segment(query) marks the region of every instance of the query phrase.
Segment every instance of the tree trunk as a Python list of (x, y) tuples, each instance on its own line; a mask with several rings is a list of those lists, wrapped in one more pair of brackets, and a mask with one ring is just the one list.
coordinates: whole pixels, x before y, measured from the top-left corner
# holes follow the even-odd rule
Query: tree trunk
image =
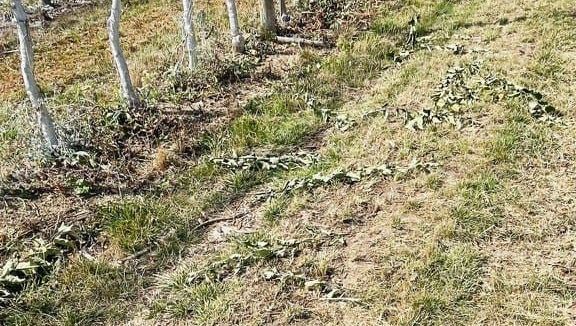
[(119, 33), (121, 9), (121, 0), (112, 0), (111, 11), (110, 17), (108, 19), (108, 27), (109, 41), (112, 53), (120, 79), (122, 95), (130, 107), (137, 107), (140, 103), (138, 97), (135, 92), (130, 76), (127, 64), (120, 44)]
[(188, 56), (188, 67), (191, 71), (197, 64), (197, 44), (195, 35), (195, 31), (192, 17), (193, 15), (193, 0), (183, 0), (183, 28), (184, 32), (185, 40), (186, 51)]
[(236, 6), (235, 0), (226, 0), (226, 4), (228, 12), (232, 42), (233, 50), (238, 53), (243, 53), (245, 48), (244, 39), (240, 31)]
[(264, 31), (274, 33), (276, 32), (276, 20), (274, 6), (274, 0), (261, 0), (261, 24)]
[(286, 1), (284, 0), (279, 0), (280, 14), (280, 16), (282, 20), (282, 22), (286, 22), (290, 20), (290, 18), (287, 12), (286, 5)]
[(37, 121), (43, 138), (46, 145), (52, 150), (56, 149), (59, 145), (58, 140), (53, 121), (44, 103), (43, 97), (35, 79), (34, 72), (32, 41), (29, 31), (28, 18), (20, 0), (13, 0), (13, 4), (12, 8), (16, 22), (19, 45), (21, 64), (21, 71), (23, 76), (26, 92), (36, 112)]

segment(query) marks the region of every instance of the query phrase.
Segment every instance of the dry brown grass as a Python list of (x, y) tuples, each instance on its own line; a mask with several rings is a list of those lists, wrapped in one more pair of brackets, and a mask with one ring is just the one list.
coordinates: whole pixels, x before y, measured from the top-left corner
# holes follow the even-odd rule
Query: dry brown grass
[[(149, 236), (164, 224), (177, 229), (183, 218), (187, 227), (201, 219), (233, 216), (243, 211), (250, 212), (232, 221), (225, 221), (187, 239), (182, 249), (167, 255), (161, 249), (120, 271), (143, 273), (145, 282), (128, 291), (133, 308), (114, 320), (91, 315), (95, 320), (133, 324), (275, 325), (570, 325), (574, 323), (574, 278), (575, 262), (573, 237), (576, 231), (574, 192), (576, 186), (573, 99), (576, 92), (572, 5), (569, 1), (486, 1), (415, 1), (414, 9), (432, 16), (423, 19), (426, 29), (443, 44), (455, 43), (485, 51), (456, 55), (440, 49), (416, 51), (403, 64), (386, 66), (371, 57), (388, 36), (357, 37), (347, 53), (345, 45), (317, 63), (321, 72), (301, 79), (321, 89), (344, 91), (334, 108), (355, 118), (386, 104), (411, 111), (434, 105), (431, 95), (449, 68), (482, 59), (484, 69), (541, 92), (564, 115), (561, 122), (548, 123), (535, 120), (522, 100), (505, 98), (497, 101), (484, 94), (474, 104), (462, 107), (458, 115), (469, 123), (461, 130), (447, 124), (432, 125), (418, 132), (407, 129), (402, 120), (377, 116), (360, 122), (347, 131), (322, 125), (323, 132), (314, 134), (307, 143), (285, 141), (302, 129), (320, 129), (313, 115), (300, 114), (297, 93), (291, 107), (284, 97), (295, 85), (286, 83), (256, 114), (253, 106), (226, 131), (208, 141), (208, 148), (218, 155), (230, 154), (231, 150), (281, 151), (310, 148), (323, 158), (319, 165), (287, 172), (227, 171), (201, 164), (196, 166), (178, 191), (164, 193), (163, 197), (135, 206), (146, 214), (117, 214), (116, 229), (109, 229), (113, 250), (120, 252)], [(255, 199), (256, 194), (270, 188), (275, 189), (294, 177), (389, 162), (404, 167), (415, 158), (440, 164), (429, 173), (419, 172), (387, 178), (373, 178), (351, 185), (339, 183), (277, 197), (266, 203)], [(402, 26), (414, 8), (389, 5), (382, 8), (382, 21)], [(220, 17), (222, 8), (213, 7), (215, 17)], [(29, 306), (45, 301), (26, 299)], [(132, 225), (143, 219), (147, 226)], [(160, 212), (151, 208), (161, 202)], [(302, 52), (302, 56), (313, 57), (314, 53)]]

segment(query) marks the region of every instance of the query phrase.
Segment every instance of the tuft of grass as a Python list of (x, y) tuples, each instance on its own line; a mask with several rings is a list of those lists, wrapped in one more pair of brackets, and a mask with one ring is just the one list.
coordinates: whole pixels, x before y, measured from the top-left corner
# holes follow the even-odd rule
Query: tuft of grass
[(195, 320), (195, 324), (204, 325), (216, 325), (219, 320), (225, 320), (231, 312), (231, 300), (227, 295), (234, 286), (230, 283), (203, 283), (195, 285), (187, 286), (172, 294), (170, 298), (166, 300), (156, 302), (153, 309), (153, 314), (164, 312), (177, 319), (191, 319)]
[(576, 297), (574, 291), (567, 282), (556, 275), (541, 271), (527, 270), (521, 272), (517, 271), (511, 272), (503, 269), (491, 275), (488, 280), (490, 286), (488, 291), (479, 304), (482, 310), (488, 312), (476, 318), (486, 323), (501, 324), (506, 321), (524, 325), (566, 325), (565, 313)]
[(326, 77), (335, 80), (333, 83), (343, 84), (349, 87), (359, 87), (365, 84), (366, 81), (378, 76), (378, 74), (391, 65), (395, 52), (395, 47), (389, 40), (381, 38), (372, 33), (362, 34), (361, 40), (352, 41), (342, 40), (339, 45), (341, 52), (338, 56), (331, 58), (324, 63), (323, 70), (331, 75)]
[(257, 185), (262, 183), (267, 175), (266, 171), (258, 171), (240, 170), (242, 171), (237, 171), (225, 177), (224, 181), (228, 186), (232, 194), (240, 194), (248, 190)]
[(534, 59), (529, 67), (530, 72), (537, 78), (542, 78), (551, 81), (560, 81), (566, 72), (566, 68), (569, 64), (562, 56), (562, 37), (559, 31), (545, 31), (544, 33), (543, 44), (539, 47)]
[[(418, 290), (412, 305), (412, 315), (408, 324), (417, 325), (428, 325), (452, 323), (456, 321), (463, 322), (470, 317), (473, 300), (473, 296), (481, 289), (486, 259), (478, 250), (468, 245), (458, 245), (448, 249), (435, 249), (423, 266), (417, 269), (418, 278), (415, 285)], [(451, 314), (445, 314), (448, 310)]]
[(534, 122), (527, 112), (526, 105), (515, 101), (506, 104), (507, 111), (504, 124), (496, 129), (494, 136), (487, 144), (487, 157), (491, 159), (494, 164), (510, 164), (514, 165), (523, 162), (519, 158), (529, 159), (540, 158), (546, 155), (546, 152), (551, 149), (553, 142), (550, 130), (547, 126), (540, 124)]
[(19, 134), (17, 129), (13, 128), (8, 128), (5, 130), (0, 130), (0, 141), (1, 143), (10, 142), (16, 140)]
[(266, 97), (253, 99), (248, 103), (244, 109), (247, 112), (255, 115), (284, 116), (306, 109), (306, 104), (303, 98), (299, 97), (294, 97), (293, 94), (285, 93), (274, 93), (275, 94)]
[(371, 29), (373, 32), (379, 35), (385, 35), (393, 38), (400, 39), (405, 37), (407, 29), (407, 24), (395, 17), (388, 17), (390, 16), (377, 20), (372, 24)]
[(461, 199), (457, 205), (451, 209), (450, 215), (454, 221), (456, 234), (459, 239), (467, 241), (477, 240), (487, 235), (490, 230), (502, 223), (503, 217), (502, 209), (500, 206), (504, 189), (497, 177), (493, 174), (489, 173), (481, 173), (460, 184), (460, 195)]
[(428, 176), (426, 180), (426, 185), (429, 189), (434, 190), (438, 190), (443, 186), (444, 182), (444, 181), (440, 175), (438, 174), (432, 174)]
[(285, 215), (289, 203), (287, 198), (283, 197), (278, 197), (280, 198), (275, 198), (270, 201), (266, 207), (263, 214), (263, 218), (267, 223), (274, 224)]
[(143, 249), (151, 245), (164, 236), (168, 234), (172, 234), (172, 241), (185, 240), (188, 236), (186, 228), (182, 227), (183, 221), (166, 206), (161, 204), (154, 200), (139, 200), (135, 199), (121, 202), (111, 203), (101, 208), (99, 215), (104, 224), (104, 230), (113, 244), (126, 251), (132, 253)]
[(310, 259), (305, 260), (303, 264), (302, 263), (302, 268), (307, 276), (317, 280), (324, 280), (328, 278), (334, 271), (332, 266), (334, 265), (332, 260), (329, 256), (325, 255), (317, 255), (308, 258)]
[(491, 173), (482, 172), (470, 180), (464, 181), (460, 186), (462, 197), (466, 200), (475, 205), (480, 206), (483, 204), (491, 204), (491, 196), (495, 194), (503, 188), (495, 174)]
[(245, 115), (236, 120), (230, 127), (229, 132), (230, 146), (240, 152), (243, 152), (255, 147), (264, 145), (289, 146), (295, 145), (302, 142), (307, 136), (317, 130), (321, 124), (321, 120), (316, 118), (313, 112), (309, 111), (305, 111), (284, 117), (263, 116)]
[(488, 149), (491, 159), (496, 163), (500, 163), (513, 162), (518, 154), (519, 144), (521, 141), (521, 135), (522, 129), (520, 124), (508, 124), (498, 130), (494, 138), (489, 145)]
[(463, 204), (462, 204), (452, 209), (450, 214), (455, 223), (456, 230), (456, 236), (462, 239), (471, 241), (478, 240), (487, 235), (492, 228), (501, 224), (503, 219), (502, 212), (497, 208), (490, 210), (482, 210)]

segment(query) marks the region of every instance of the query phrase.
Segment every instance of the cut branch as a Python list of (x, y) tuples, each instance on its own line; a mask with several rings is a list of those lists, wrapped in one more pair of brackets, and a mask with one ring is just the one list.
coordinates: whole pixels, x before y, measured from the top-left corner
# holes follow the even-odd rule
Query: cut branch
[(347, 302), (351, 303), (362, 304), (363, 302), (361, 299), (357, 298), (339, 297), (335, 297), (337, 298), (321, 298), (319, 299), (323, 301), (342, 302)]
[(150, 252), (151, 248), (149, 247), (147, 247), (129, 256), (123, 258), (118, 262), (122, 263), (139, 258), (144, 255)]
[(301, 46), (309, 46), (323, 48), (329, 47), (329, 45), (321, 41), (310, 40), (298, 37), (292, 37), (277, 36), (276, 41), (280, 43), (297, 44)]
[(16, 50), (10, 50), (2, 52), (0, 52), (0, 56), (3, 56), (8, 55), (13, 53), (17, 53), (18, 52), (17, 48)]
[(213, 224), (217, 223), (236, 219), (244, 216), (248, 214), (248, 212), (243, 212), (235, 215), (231, 217), (217, 218), (209, 220), (206, 221), (196, 226), (193, 230), (193, 231), (197, 231)]

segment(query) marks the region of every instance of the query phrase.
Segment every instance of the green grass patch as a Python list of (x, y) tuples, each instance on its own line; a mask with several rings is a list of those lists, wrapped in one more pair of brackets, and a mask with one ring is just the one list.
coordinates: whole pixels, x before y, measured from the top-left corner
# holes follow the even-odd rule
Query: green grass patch
[(240, 152), (243, 152), (258, 146), (291, 146), (302, 142), (310, 134), (321, 125), (321, 120), (315, 117), (313, 112), (309, 111), (305, 111), (290, 116), (280, 117), (245, 115), (234, 121), (229, 130), (230, 146)]
[(451, 209), (450, 215), (455, 224), (456, 237), (465, 241), (473, 241), (481, 239), (485, 236), (490, 235), (489, 231), (501, 224), (504, 218), (501, 206), (504, 199), (504, 190), (503, 186), (495, 174), (487, 173), (481, 173), (463, 182), (459, 185), (460, 199), (457, 205)]
[(390, 66), (397, 50), (393, 44), (388, 40), (384, 39), (373, 33), (367, 33), (362, 35), (359, 40), (341, 40), (339, 46), (342, 53), (325, 61), (323, 65), (323, 72), (328, 73), (325, 78), (335, 80), (334, 84), (341, 84), (348, 87), (361, 87), (366, 81), (378, 76), (382, 71)]
[(174, 214), (170, 208), (152, 199), (135, 200), (126, 201), (113, 203), (101, 208), (99, 215), (104, 224), (104, 230), (113, 243), (125, 251), (133, 253), (143, 249), (155, 243), (162, 236), (173, 233), (174, 240), (185, 240), (188, 234), (183, 226), (184, 221)]
[(126, 302), (134, 297), (140, 281), (137, 276), (120, 267), (115, 267), (105, 262), (80, 259), (73, 262), (58, 273), (48, 283), (27, 289), (17, 300), (17, 304), (4, 309), (0, 314), (0, 321), (4, 320), (3, 325), (87, 325), (116, 323), (126, 317), (129, 306)]
[(491, 276), (489, 281), (491, 286), (479, 304), (482, 310), (488, 309), (490, 313), (482, 318), (488, 323), (500, 323), (504, 320), (523, 325), (568, 325), (565, 309), (571, 305), (576, 297), (576, 293), (567, 281), (558, 276), (548, 272), (527, 270), (523, 271), (508, 271), (504, 269)]
[(381, 19), (377, 20), (372, 24), (371, 29), (373, 32), (379, 35), (385, 35), (390, 37), (397, 38), (405, 37), (407, 29), (407, 23), (400, 21), (396, 18), (392, 17), (386, 17)]
[(156, 301), (152, 308), (152, 316), (162, 313), (168, 314), (174, 318), (181, 319), (193, 319), (197, 325), (216, 325), (218, 321), (225, 320), (231, 312), (232, 302), (229, 294), (234, 286), (230, 283), (201, 283), (201, 284), (186, 286), (171, 294), (170, 298)]
[(559, 30), (547, 30), (542, 32), (547, 36), (543, 38), (543, 43), (539, 46), (532, 62), (528, 67), (534, 78), (541, 79), (548, 81), (560, 81), (565, 78), (566, 68), (569, 64), (562, 55), (564, 51), (563, 46), (565, 42), (564, 40), (570, 37), (567, 35), (562, 35)]
[(496, 131), (492, 139), (487, 143), (486, 156), (491, 159), (494, 164), (509, 164), (514, 165), (520, 163), (527, 159), (542, 158), (552, 149), (553, 141), (550, 126), (548, 125), (535, 122), (533, 118), (529, 116), (526, 105), (518, 102), (511, 102), (507, 104), (506, 121)]
[(289, 204), (288, 199), (284, 197), (279, 197), (271, 199), (267, 205), (264, 211), (263, 215), (263, 219), (270, 224), (274, 224), (278, 222), (278, 220), (282, 218), (285, 214)]
[(521, 134), (523, 130), (522, 126), (518, 124), (510, 124), (503, 127), (498, 130), (494, 138), (489, 145), (488, 150), (491, 159), (497, 163), (513, 162), (517, 158), (519, 151), (519, 144), (521, 141)]
[(416, 284), (418, 291), (412, 305), (413, 312), (408, 324), (415, 325), (440, 325), (456, 321), (464, 322), (471, 314), (473, 296), (481, 289), (482, 281), (486, 259), (477, 249), (467, 245), (458, 245), (448, 249), (436, 249), (421, 268), (416, 269), (418, 277)]

